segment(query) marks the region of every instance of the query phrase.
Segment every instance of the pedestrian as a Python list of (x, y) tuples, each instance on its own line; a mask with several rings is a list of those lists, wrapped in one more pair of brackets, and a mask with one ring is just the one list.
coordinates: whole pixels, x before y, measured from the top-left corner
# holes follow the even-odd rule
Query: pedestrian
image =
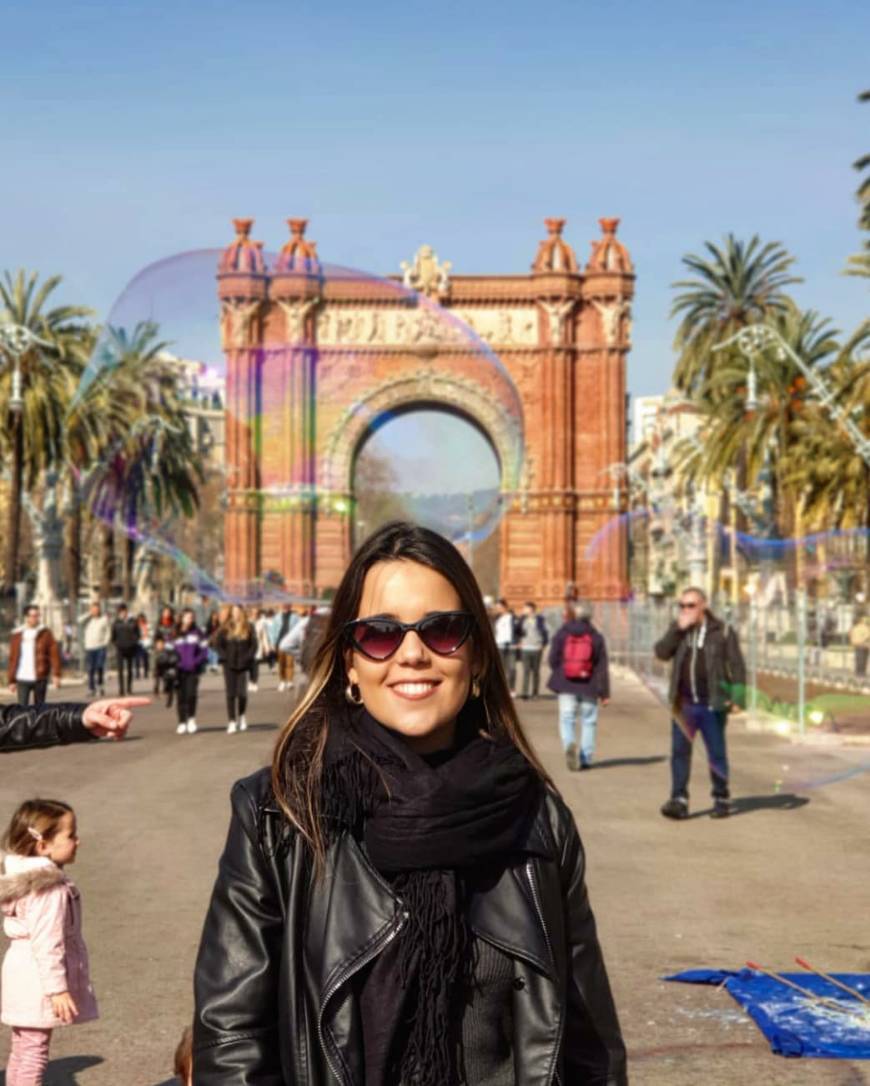
[(495, 640), (502, 663), (511, 696), (515, 694), (517, 624), (515, 615), (505, 598), (500, 598), (497, 602), (497, 616), (495, 620), (494, 629)]
[(207, 667), (210, 672), (217, 672), (220, 667), (219, 655), (215, 647), (215, 640), (229, 612), (228, 608), (212, 609), (209, 614), (205, 629), (205, 633), (208, 644), (208, 652)]
[(166, 697), (165, 707), (171, 708), (178, 688), (178, 654), (172, 644), (167, 642), (162, 634), (158, 633), (155, 638), (154, 645), (154, 664), (153, 668), (154, 682), (154, 694), (164, 693)]
[(573, 817), (540, 764), (518, 721), (476, 579), (457, 549), (443, 537), (423, 527), (392, 522), (357, 549), (337, 590), (307, 691), (279, 736), (273, 764), (234, 786), (232, 822), (204, 927), (195, 972), (194, 1064), (196, 1086), (216, 1086), (248, 1079), (277, 1084), (329, 1082), (447, 1086), (458, 1083), (625, 1083), (625, 1052), (585, 885), (585, 858)]
[(185, 608), (182, 612), (177, 632), (171, 646), (178, 656), (177, 705), (177, 734), (194, 734), (197, 730), (196, 713), (199, 679), (207, 661), (208, 647), (205, 637), (196, 624), (193, 608)]
[(34, 603), (25, 609), (23, 624), (13, 631), (10, 641), (7, 676), (10, 692), (16, 695), (20, 705), (27, 706), (32, 696), (34, 706), (41, 706), (45, 701), (49, 678), (53, 678), (54, 689), (60, 689), (61, 665), (59, 647), (51, 630), (40, 623), (40, 610)]
[(125, 735), (132, 715), (130, 709), (149, 704), (148, 698), (108, 698), (87, 704), (71, 703), (52, 703), (34, 707), (12, 704), (0, 707), (0, 751), (61, 745), (105, 737), (120, 739)]
[(849, 642), (854, 651), (854, 667), (856, 677), (860, 679), (866, 678), (868, 666), (868, 657), (870, 657), (870, 618), (865, 611), (858, 611), (854, 623), (849, 633)]
[(178, 1082), (179, 1086), (193, 1086), (192, 1048), (193, 1042), (192, 1028), (188, 1025), (184, 1030), (181, 1038), (175, 1051), (173, 1065), (174, 1073)]
[[(560, 734), (567, 766), (571, 770), (584, 770), (591, 767), (595, 753), (599, 708), (608, 706), (610, 694), (609, 668), (606, 640), (593, 624), (591, 605), (582, 601), (566, 601), (564, 611), (565, 621), (553, 638), (548, 659), (551, 674), (547, 686), (558, 695), (558, 714)], [(580, 732), (579, 745), (577, 739), (578, 723)]]
[(302, 653), (311, 616), (307, 613), (301, 616), (296, 616), (297, 620), (279, 644), (279, 662), (282, 656), (286, 656), (289, 660), (289, 664), (285, 664), (285, 674), (289, 675), (289, 679), (285, 681), (285, 689), (296, 692), (297, 688), (305, 683), (305, 676), (301, 665)]
[(282, 651), (281, 643), (299, 621), (299, 616), (293, 613), (292, 604), (284, 603), (271, 622), (269, 632), (270, 641), (277, 654), (279, 681), (278, 691), (282, 692), (291, 688), (293, 681), (295, 663), (292, 653)]
[(537, 698), (539, 693), (540, 670), (543, 651), (549, 643), (549, 633), (545, 619), (538, 611), (535, 602), (528, 601), (524, 604), (523, 613), (517, 625), (517, 649), (522, 669), (522, 699)]
[(172, 640), (176, 632), (177, 624), (174, 611), (172, 607), (168, 605), (164, 605), (161, 610), (157, 625), (157, 631), (162, 633), (166, 641)]
[(248, 726), (246, 718), (247, 690), (250, 671), (256, 654), (257, 644), (256, 633), (245, 612), (244, 608), (238, 605), (232, 605), (227, 619), (214, 640), (215, 647), (223, 669), (228, 719), (227, 734), (235, 734), (237, 730), (246, 731)]
[(688, 817), (689, 782), (693, 742), (697, 732), (701, 733), (707, 751), (714, 805), (711, 817), (724, 818), (731, 814), (726, 736), (727, 714), (745, 701), (746, 670), (736, 631), (717, 618), (708, 608), (706, 595), (699, 587), (689, 587), (680, 594), (677, 618), (655, 646), (655, 654), (661, 661), (672, 661), (668, 700), (672, 708), (671, 795), (660, 811), (666, 817), (679, 820)]
[(134, 668), (135, 678), (149, 678), (150, 658), (150, 652), (153, 642), (151, 628), (146, 615), (140, 612), (136, 618), (139, 631), (139, 639), (134, 660)]
[(79, 840), (74, 808), (61, 801), (36, 799), (22, 803), (14, 813), (4, 839), (4, 874), (0, 879), (0, 905), (4, 918), (4, 931), (10, 942), (2, 966), (0, 1021), (12, 1027), (12, 1039), (6, 1071), (6, 1086), (42, 1086), (53, 1029), (95, 1020), (99, 1013), (90, 977), (87, 951), (82, 934), (81, 895), (64, 868), (75, 861)]
[(326, 606), (319, 606), (310, 608), (303, 625), (298, 634), (301, 638), (301, 646), (299, 650), (299, 661), (300, 667), (306, 679), (311, 675), (317, 655), (329, 625), (330, 608)]
[(119, 696), (131, 695), (135, 661), (138, 650), (140, 630), (137, 620), (129, 615), (127, 606), (122, 603), (118, 607), (112, 629), (111, 639), (116, 651), (118, 675)]
[(269, 637), (269, 618), (264, 610), (258, 608), (255, 612), (254, 626), (257, 646), (255, 659), (256, 663), (250, 689), (256, 693), (260, 667), (265, 664), (271, 670), (272, 647)]
[(108, 616), (102, 612), (100, 601), (96, 600), (90, 604), (88, 612), (80, 621), (83, 627), (83, 640), (87, 672), (88, 692), (90, 696), (105, 696), (105, 671), (108, 648), (111, 640), (111, 629)]

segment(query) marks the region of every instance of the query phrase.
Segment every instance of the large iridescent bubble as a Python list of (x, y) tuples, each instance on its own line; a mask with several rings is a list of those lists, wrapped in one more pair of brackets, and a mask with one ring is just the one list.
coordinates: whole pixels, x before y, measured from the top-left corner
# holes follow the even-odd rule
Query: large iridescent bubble
[[(440, 531), (464, 550), (487, 589), (497, 584), (499, 523), (518, 485), (524, 456), (522, 403), (506, 369), (491, 347), (444, 304), (393, 279), (341, 267), (301, 265), (256, 247), (248, 264), (226, 273), (227, 251), (199, 250), (173, 256), (144, 268), (119, 295), (95, 344), (70, 412), (86, 434), (78, 474), (79, 496), (90, 533), (91, 583), (105, 582), (106, 549), (114, 547), (113, 591), (133, 594), (141, 605), (184, 594), (253, 602), (318, 596), (335, 584), (354, 545), (388, 519), (407, 518)], [(257, 523), (251, 557), (240, 576), (238, 526), (250, 512)], [(301, 548), (312, 550), (305, 563), (298, 558)]]

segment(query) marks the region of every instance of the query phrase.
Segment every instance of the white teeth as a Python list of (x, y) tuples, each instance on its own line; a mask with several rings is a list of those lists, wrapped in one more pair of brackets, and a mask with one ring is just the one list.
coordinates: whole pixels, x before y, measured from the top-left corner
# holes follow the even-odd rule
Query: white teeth
[(405, 683), (395, 684), (394, 689), (399, 692), (408, 696), (416, 696), (428, 693), (433, 689), (436, 684), (429, 682), (418, 682), (416, 683)]

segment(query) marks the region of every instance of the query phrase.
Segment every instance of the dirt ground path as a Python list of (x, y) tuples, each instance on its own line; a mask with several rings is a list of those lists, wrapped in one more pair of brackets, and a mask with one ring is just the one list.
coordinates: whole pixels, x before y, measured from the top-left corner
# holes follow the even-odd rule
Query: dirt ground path
[[(630, 1054), (631, 1082), (643, 1086), (755, 1086), (774, 1084), (857, 1086), (870, 1082), (870, 1069), (835, 1061), (788, 1061), (772, 1056), (757, 1030), (724, 991), (661, 982), (662, 974), (699, 966), (737, 968), (749, 957), (785, 969), (797, 952), (832, 970), (870, 970), (870, 871), (868, 753), (794, 747), (773, 736), (748, 734), (735, 722), (730, 731), (734, 790), (739, 814), (725, 822), (705, 817), (707, 780), (700, 757), (695, 765), (693, 803), (697, 817), (675, 825), (657, 814), (668, 790), (668, 726), (662, 708), (641, 684), (627, 677), (616, 682), (613, 703), (601, 716), (597, 767), (572, 775), (564, 767), (555, 724), (555, 700), (519, 703), (533, 740), (576, 815), (588, 854), (590, 890)], [(17, 801), (36, 794), (66, 799), (77, 808), (84, 843), (72, 872), (82, 890), (87, 938), (103, 1017), (96, 1023), (56, 1032), (48, 1086), (169, 1086), (173, 1048), (191, 1011), (191, 971), (203, 916), (226, 828), (230, 783), (266, 762), (287, 705), (268, 677), (253, 700), (249, 733), (229, 737), (223, 732), (219, 682), (210, 676), (204, 684), (197, 737), (177, 737), (167, 710), (155, 706), (138, 715), (131, 738), (122, 744), (84, 745), (0, 756), (0, 818), (5, 823)], [(5, 1063), (7, 1030), (0, 1040), (0, 1067)]]

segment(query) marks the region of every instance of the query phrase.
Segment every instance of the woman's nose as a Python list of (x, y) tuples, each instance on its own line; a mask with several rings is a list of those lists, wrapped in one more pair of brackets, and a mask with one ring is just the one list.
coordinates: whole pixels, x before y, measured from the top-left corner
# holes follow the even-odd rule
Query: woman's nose
[(399, 661), (403, 663), (417, 663), (427, 658), (427, 650), (425, 645), (414, 630), (407, 632), (400, 647), (398, 655)]

